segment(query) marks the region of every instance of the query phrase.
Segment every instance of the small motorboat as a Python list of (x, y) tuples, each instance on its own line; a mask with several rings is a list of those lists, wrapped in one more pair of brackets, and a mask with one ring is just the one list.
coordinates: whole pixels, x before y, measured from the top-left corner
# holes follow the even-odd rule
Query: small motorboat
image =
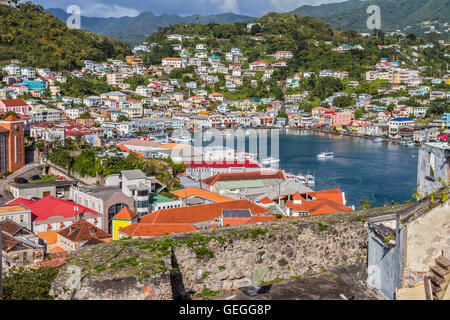
[(322, 159), (330, 159), (335, 157), (335, 154), (332, 152), (323, 152), (318, 155), (317, 154), (317, 158)]
[(373, 139), (372, 138), (372, 142), (376, 143), (381, 142), (384, 140), (380, 137), (377, 137)]

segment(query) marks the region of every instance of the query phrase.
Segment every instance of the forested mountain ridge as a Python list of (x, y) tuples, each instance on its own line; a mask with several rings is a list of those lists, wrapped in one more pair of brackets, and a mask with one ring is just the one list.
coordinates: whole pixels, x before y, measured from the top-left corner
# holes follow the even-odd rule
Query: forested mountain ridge
[[(305, 5), (294, 10), (293, 13), (299, 13), (305, 16), (315, 16), (337, 28), (349, 30), (348, 29), (368, 32), (366, 22), (369, 15), (366, 11), (370, 5), (379, 5), (381, 13), (381, 28), (384, 32), (389, 31), (397, 30), (423, 35), (426, 29), (421, 28), (421, 23), (427, 21), (436, 21), (437, 24), (444, 24), (449, 22), (450, 12), (450, 0), (350, 0), (345, 2), (326, 4), (315, 6)], [(441, 31), (448, 29), (443, 27)]]
[[(81, 16), (81, 28), (98, 34), (102, 34), (130, 43), (135, 43), (143, 41), (147, 37), (158, 30), (159, 27), (164, 27), (176, 24), (187, 23), (194, 23), (205, 24), (210, 22), (223, 23), (232, 23), (242, 21), (251, 21), (253, 17), (231, 13), (227, 13), (203, 16), (197, 15), (193, 15), (184, 17), (174, 14), (163, 14), (158, 16), (151, 12), (144, 12), (135, 17), (106, 18), (90, 17)], [(62, 9), (56, 8), (51, 8), (46, 10), (54, 15), (61, 20), (65, 22), (69, 14)]]
[(123, 58), (131, 52), (127, 44), (105, 36), (75, 29), (69, 29), (66, 24), (62, 22), (48, 12), (44, 12), (42, 7), (28, 2), (19, 5), (15, 8), (0, 4), (0, 62), (7, 62), (12, 59), (17, 59), (33, 67), (46, 67), (55, 70), (66, 70), (82, 66), (82, 60), (87, 59), (99, 61), (103, 61), (109, 58)]

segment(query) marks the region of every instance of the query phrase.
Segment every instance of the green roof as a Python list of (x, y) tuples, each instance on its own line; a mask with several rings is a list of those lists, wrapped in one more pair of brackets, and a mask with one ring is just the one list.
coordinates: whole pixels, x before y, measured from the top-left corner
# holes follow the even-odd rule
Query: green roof
[(151, 192), (149, 195), (149, 203), (152, 204), (157, 204), (167, 202), (171, 202), (176, 200), (174, 200), (159, 194)]
[(240, 180), (236, 181), (220, 181), (215, 184), (221, 189), (230, 189), (249, 188), (264, 187), (264, 183), (260, 180)]

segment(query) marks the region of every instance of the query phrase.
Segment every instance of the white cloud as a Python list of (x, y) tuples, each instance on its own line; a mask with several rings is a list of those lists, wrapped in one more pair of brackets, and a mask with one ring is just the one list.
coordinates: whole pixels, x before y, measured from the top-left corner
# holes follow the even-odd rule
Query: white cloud
[(140, 14), (138, 10), (130, 8), (126, 8), (118, 5), (110, 5), (99, 3), (93, 3), (91, 4), (87, 4), (82, 6), (81, 14), (84, 16), (93, 17), (102, 17), (106, 18), (111, 17), (120, 17), (127, 16), (134, 17)]

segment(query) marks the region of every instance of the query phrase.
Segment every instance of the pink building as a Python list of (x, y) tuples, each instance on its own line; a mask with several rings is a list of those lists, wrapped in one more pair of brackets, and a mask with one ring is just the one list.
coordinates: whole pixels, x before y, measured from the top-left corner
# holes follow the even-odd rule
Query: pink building
[(348, 113), (325, 112), (320, 119), (320, 124), (323, 125), (331, 127), (336, 126), (346, 126), (351, 124), (352, 120), (352, 114)]
[(22, 99), (6, 99), (4, 100), (0, 100), (0, 112), (5, 113), (9, 111), (13, 111), (17, 113), (21, 113), (25, 114), (29, 112), (29, 107), (27, 103)]

